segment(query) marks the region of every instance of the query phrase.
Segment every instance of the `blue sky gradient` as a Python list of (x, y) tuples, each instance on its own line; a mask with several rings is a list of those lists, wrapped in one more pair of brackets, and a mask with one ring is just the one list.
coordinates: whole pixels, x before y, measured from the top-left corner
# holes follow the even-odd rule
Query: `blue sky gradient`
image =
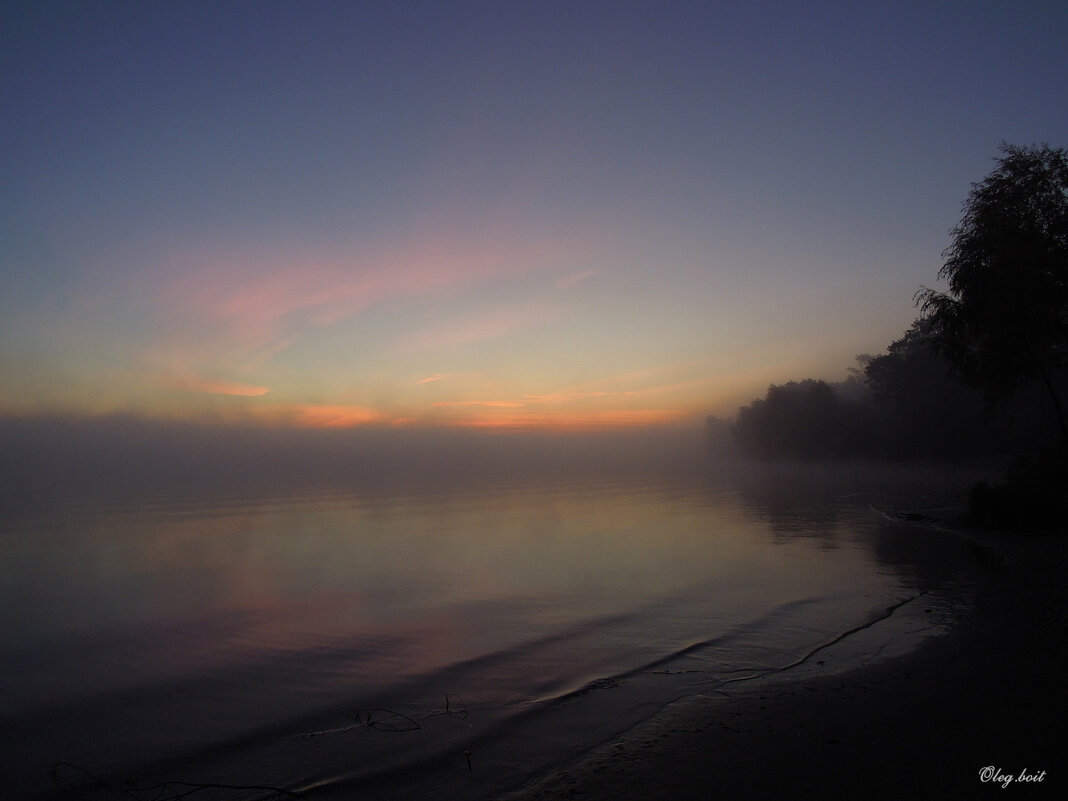
[(990, 171), (999, 143), (1064, 145), (1068, 139), (1068, 6), (1058, 2), (719, 3), (553, 2), (313, 2), (8, 3), (0, 13), (0, 221), (0, 414), (108, 413), (310, 426), (372, 424), (587, 427), (664, 423), (732, 411), (774, 382), (809, 376), (840, 378), (857, 353), (880, 351), (912, 322), (914, 290), (933, 283), (969, 185)]

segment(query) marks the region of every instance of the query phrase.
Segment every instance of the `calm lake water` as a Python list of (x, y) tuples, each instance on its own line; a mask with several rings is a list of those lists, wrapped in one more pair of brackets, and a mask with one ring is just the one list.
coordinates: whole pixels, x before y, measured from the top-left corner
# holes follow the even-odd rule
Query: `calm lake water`
[(312, 797), (407, 797), (491, 795), (535, 771), (616, 735), (668, 703), (737, 677), (780, 669), (922, 592), (954, 585), (973, 571), (967, 543), (951, 535), (892, 524), (880, 511), (942, 505), (958, 497), (961, 481), (938, 473), (861, 471), (820, 470), (736, 471), (679, 478), (528, 480), (362, 488), (312, 487), (284, 492), (196, 493), (74, 501), (53, 497), (22, 503), (3, 518), (0, 588), (0, 664), (4, 786), (12, 797), (172, 798), (235, 799), (275, 797), (269, 789), (312, 790)]

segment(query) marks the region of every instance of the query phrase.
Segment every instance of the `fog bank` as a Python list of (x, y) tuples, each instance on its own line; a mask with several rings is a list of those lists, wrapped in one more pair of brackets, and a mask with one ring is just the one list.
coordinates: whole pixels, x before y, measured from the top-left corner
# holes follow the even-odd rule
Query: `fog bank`
[(0, 419), (0, 495), (6, 507), (25, 494), (53, 493), (59, 496), (88, 494), (165, 493), (176, 491), (242, 491), (259, 487), (272, 490), (320, 485), (368, 485), (396, 483), (493, 481), (590, 474), (620, 475), (695, 470), (704, 459), (705, 439), (700, 427), (666, 427), (580, 433), (512, 432), (444, 429), (367, 428), (318, 430), (212, 425), (159, 421), (127, 416), (93, 418), (43, 417)]

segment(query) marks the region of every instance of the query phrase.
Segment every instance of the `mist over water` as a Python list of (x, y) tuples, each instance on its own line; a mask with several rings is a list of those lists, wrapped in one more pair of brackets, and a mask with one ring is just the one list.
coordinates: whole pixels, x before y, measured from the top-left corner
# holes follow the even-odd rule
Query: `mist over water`
[(0, 419), (0, 501), (14, 507), (27, 497), (50, 496), (53, 502), (61, 498), (161, 497), (178, 492), (279, 494), (296, 488), (404, 485), (423, 488), (453, 484), (595, 475), (692, 474), (706, 463), (707, 449), (700, 425), (617, 431), (555, 432), (412, 428), (300, 429), (155, 421), (118, 415), (94, 419), (55, 417)]
[[(5, 512), (0, 532), (6, 562), (0, 584), (0, 671), (6, 702), (4, 772), (17, 794), (45, 798), (85, 780), (82, 769), (117, 783), (128, 777), (317, 789), (323, 798), (374, 785), (387, 797), (426, 797), (427, 785), (446, 795), (466, 780), (469, 797), (490, 794), (529, 771), (615, 735), (667, 703), (740, 671), (776, 670), (915, 594), (955, 582), (970, 569), (967, 549), (953, 538), (893, 526), (875, 510), (947, 504), (961, 479), (932, 470), (760, 468), (702, 462), (702, 441), (685, 431), (560, 437), (419, 432), (320, 433), (160, 426), (116, 418), (101, 426), (56, 421), (45, 431), (7, 423), (7, 445), (23, 437), (25, 450), (7, 450)], [(442, 779), (467, 749), (478, 755), (480, 769)], [(70, 763), (55, 779), (48, 772), (57, 763)], [(243, 798), (220, 790), (202, 797)]]

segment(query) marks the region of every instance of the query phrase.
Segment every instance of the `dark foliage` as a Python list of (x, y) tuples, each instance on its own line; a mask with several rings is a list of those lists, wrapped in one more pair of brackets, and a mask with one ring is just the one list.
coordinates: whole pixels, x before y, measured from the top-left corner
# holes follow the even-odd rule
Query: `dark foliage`
[(1010, 468), (1003, 483), (992, 485), (986, 482), (980, 482), (970, 489), (968, 500), (969, 515), (972, 523), (981, 527), (1005, 530), (1026, 530), (1043, 529), (1053, 531), (1064, 531), (1067, 526), (1064, 513), (1066, 496), (1065, 491), (1068, 486), (1068, 462), (1063, 451), (1047, 451), (1033, 455), (1019, 458)]
[(837, 386), (811, 379), (770, 387), (766, 396), (741, 409), (732, 430), (736, 447), (745, 455), (774, 459), (819, 459), (853, 457), (949, 459), (1017, 455), (1002, 484), (979, 483), (971, 489), (967, 503), (974, 524), (1005, 529), (1064, 529), (1063, 513), (1068, 491), (1068, 427), (1063, 399), (1068, 395), (1068, 156), (1063, 149), (1004, 146), (996, 168), (983, 182), (973, 185), (939, 276), (948, 282), (947, 293), (924, 289), (916, 296), (923, 314), (883, 355), (858, 357), (864, 369)]
[(800, 382), (791, 382), (781, 386), (772, 385), (765, 396), (740, 409), (733, 431), (736, 442), (744, 453), (762, 458), (819, 459), (846, 456), (855, 452), (859, 444), (858, 437), (863, 428), (864, 403), (843, 400), (826, 381), (807, 379)]
[(1042, 452), (1057, 440), (1068, 450), (1068, 432), (1062, 399), (1068, 391), (1068, 157), (1063, 149), (1004, 146), (994, 172), (971, 189), (961, 222), (954, 230), (940, 275), (949, 284), (947, 293), (924, 289), (916, 296), (923, 314), (883, 355), (859, 357), (864, 369), (836, 385), (810, 379), (769, 388), (766, 396), (741, 409), (732, 431), (736, 445), (744, 454), (766, 458), (823, 458), (849, 456), (904, 458), (954, 458)]
[(902, 337), (889, 345), (886, 354), (870, 359), (864, 372), (872, 394), (873, 416), (878, 422), (879, 430), (872, 433), (871, 444), (877, 453), (897, 457), (933, 457), (950, 458), (976, 456), (1002, 452), (1011, 446), (1009, 419), (1004, 410), (996, 411), (987, 407), (981, 394), (955, 377), (947, 360), (936, 348), (930, 321), (922, 318), (914, 323)]
[(1029, 383), (1039, 382), (1057, 421), (1061, 443), (1068, 447), (1068, 432), (1063, 405), (1064, 373), (1068, 351), (1068, 154), (1062, 149), (1016, 147), (1004, 144), (994, 172), (974, 187), (964, 205), (962, 221), (954, 230), (940, 275), (948, 283), (947, 293), (924, 289), (916, 297), (941, 349), (960, 373), (994, 400), (1004, 400)]
[(796, 459), (807, 460), (837, 458), (942, 459), (983, 457), (1027, 450), (1050, 428), (1037, 429), (1034, 419), (1027, 425), (1013, 425), (1013, 408), (989, 408), (981, 392), (959, 381), (947, 360), (934, 346), (929, 320), (920, 319), (899, 339), (891, 343), (885, 355), (857, 357), (864, 369), (854, 369), (847, 380), (835, 384), (809, 379), (770, 387), (765, 397), (741, 409), (732, 430), (735, 446), (744, 455), (765, 459)]

